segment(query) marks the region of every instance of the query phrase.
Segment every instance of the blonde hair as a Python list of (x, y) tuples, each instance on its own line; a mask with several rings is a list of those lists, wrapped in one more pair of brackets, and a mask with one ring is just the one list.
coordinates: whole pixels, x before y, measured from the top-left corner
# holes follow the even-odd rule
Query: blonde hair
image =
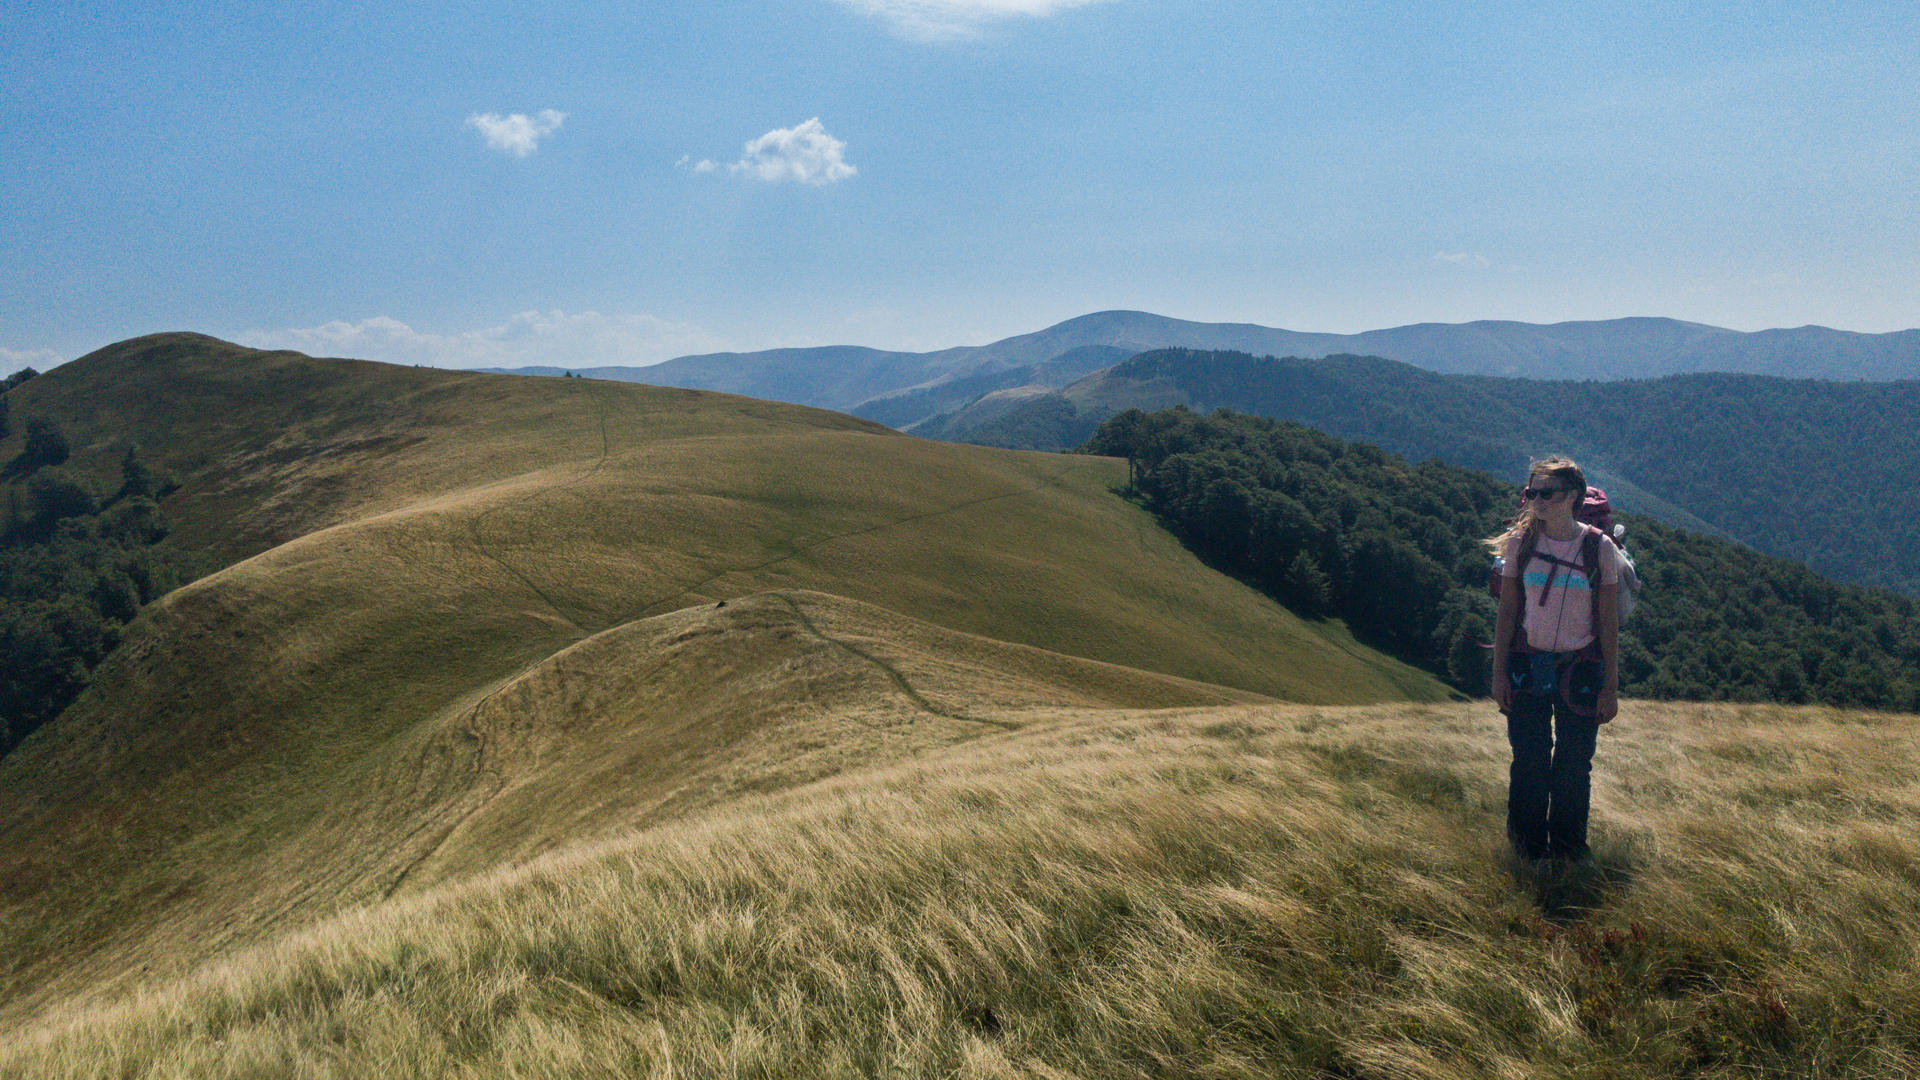
[[(1572, 460), (1561, 455), (1532, 461), (1527, 479), (1530, 487), (1538, 477), (1558, 479), (1574, 490), (1572, 508), (1576, 516), (1584, 501), (1588, 485), (1583, 470)], [(1533, 500), (1525, 500), (1515, 518), (1509, 520), (1501, 532), (1483, 541), (1495, 555), (1504, 555), (1510, 542), (1524, 537), (1538, 526), (1538, 521)]]

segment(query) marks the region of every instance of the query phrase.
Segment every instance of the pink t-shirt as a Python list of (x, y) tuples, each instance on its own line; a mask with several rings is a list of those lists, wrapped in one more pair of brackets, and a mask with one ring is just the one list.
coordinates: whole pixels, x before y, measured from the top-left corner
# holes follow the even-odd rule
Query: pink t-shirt
[[(1573, 538), (1560, 542), (1541, 535), (1535, 545), (1535, 556), (1524, 570), (1525, 603), (1524, 622), (1529, 647), (1539, 651), (1572, 652), (1593, 642), (1593, 598), (1585, 571), (1556, 565), (1538, 556), (1550, 555), (1567, 563), (1580, 563), (1583, 536), (1593, 527), (1583, 525)], [(1600, 585), (1619, 585), (1623, 558), (1610, 538), (1603, 536), (1598, 546), (1600, 561)], [(1502, 576), (1509, 579), (1523, 576), (1523, 568), (1516, 565), (1523, 537), (1508, 542)], [(1550, 573), (1552, 581), (1551, 591), (1547, 590)]]

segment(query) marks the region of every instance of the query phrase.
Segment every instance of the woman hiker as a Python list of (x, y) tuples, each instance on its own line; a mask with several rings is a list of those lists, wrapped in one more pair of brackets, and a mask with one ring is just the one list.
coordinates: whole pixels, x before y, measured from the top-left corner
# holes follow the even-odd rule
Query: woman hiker
[(1530, 861), (1544, 857), (1586, 859), (1591, 765), (1599, 727), (1617, 714), (1619, 597), (1622, 557), (1609, 536), (1575, 519), (1588, 491), (1585, 476), (1573, 461), (1556, 456), (1533, 464), (1518, 517), (1488, 544), (1505, 560), (1493, 654), (1492, 691), (1506, 720), (1513, 757), (1510, 773), (1507, 833), (1517, 855)]

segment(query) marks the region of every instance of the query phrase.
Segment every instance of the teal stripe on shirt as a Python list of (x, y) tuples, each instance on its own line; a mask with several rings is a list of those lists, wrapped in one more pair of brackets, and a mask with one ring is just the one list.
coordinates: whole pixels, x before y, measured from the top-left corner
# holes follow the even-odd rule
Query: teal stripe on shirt
[[(1584, 591), (1590, 590), (1591, 585), (1583, 572), (1570, 572), (1563, 570), (1554, 576), (1555, 584), (1564, 583), (1567, 587)], [(1528, 571), (1523, 576), (1525, 585), (1544, 587), (1548, 584), (1549, 571)]]

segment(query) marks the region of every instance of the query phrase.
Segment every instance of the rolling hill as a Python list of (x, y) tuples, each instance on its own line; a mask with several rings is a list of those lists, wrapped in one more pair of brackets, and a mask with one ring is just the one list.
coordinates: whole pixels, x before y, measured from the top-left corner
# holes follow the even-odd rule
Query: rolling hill
[(1438, 682), (1355, 643), (1337, 623), (1309, 623), (1197, 561), (1138, 508), (1113, 494), (1123, 463), (929, 443), (847, 416), (714, 394), (582, 380), (528, 380), (255, 352), (191, 334), (128, 341), (62, 367), (11, 392), (13, 414), (57, 416), (74, 444), (73, 469), (109, 473), (130, 440), (181, 486), (165, 500), (177, 546), (227, 565), (143, 610), (79, 700), (0, 763), (0, 1021), (17, 1019), (73, 994), (136, 984), (339, 910), (704, 805), (728, 792), (773, 790), (940, 742), (1002, 731), (1029, 705), (1198, 705), (1268, 696), (1325, 703), (1446, 696)]
[[(1813, 326), (1748, 333), (1665, 318), (1629, 318), (1544, 325), (1504, 321), (1412, 325), (1348, 335), (1298, 332), (1249, 324), (1200, 323), (1134, 311), (1104, 311), (1071, 319), (1046, 329), (983, 345), (914, 353), (836, 346), (688, 356), (645, 367), (600, 367), (573, 370), (598, 378), (717, 390), (854, 412), (904, 429), (951, 409), (961, 381), (978, 394), (1033, 384), (1055, 390), (1090, 368), (1081, 367), (1089, 349), (1130, 354), (1168, 347), (1316, 358), (1342, 354), (1382, 356), (1437, 372), (1535, 378), (1614, 380), (1699, 372), (1733, 372), (1847, 380), (1920, 379), (1920, 329), (1869, 335)], [(520, 373), (559, 375), (561, 368), (528, 368)]]

